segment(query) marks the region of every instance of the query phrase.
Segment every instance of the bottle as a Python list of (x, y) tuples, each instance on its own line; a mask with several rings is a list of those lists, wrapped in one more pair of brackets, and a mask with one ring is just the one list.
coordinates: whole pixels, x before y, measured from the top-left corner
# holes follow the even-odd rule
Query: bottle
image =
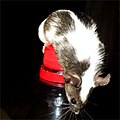
[[(39, 90), (37, 96), (38, 97), (36, 102), (33, 106), (32, 110), (29, 115), (29, 119), (49, 120), (58, 120), (66, 117), (64, 114), (67, 109), (67, 99), (65, 94), (64, 85), (64, 80), (63, 69), (59, 63), (53, 47), (52, 45), (49, 45), (45, 47), (44, 54), (43, 63), (40, 68), (39, 77)], [(66, 119), (68, 119), (67, 117)]]

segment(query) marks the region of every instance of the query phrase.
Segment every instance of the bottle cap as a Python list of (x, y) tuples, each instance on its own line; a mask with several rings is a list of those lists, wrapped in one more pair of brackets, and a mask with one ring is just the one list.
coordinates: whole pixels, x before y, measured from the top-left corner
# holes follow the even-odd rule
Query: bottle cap
[(40, 80), (48, 84), (50, 84), (56, 86), (63, 86), (64, 84), (64, 74), (63, 76), (64, 72), (62, 66), (60, 64), (56, 55), (56, 53), (52, 45), (49, 45), (45, 47), (44, 52), (43, 65), (41, 65), (40, 72)]

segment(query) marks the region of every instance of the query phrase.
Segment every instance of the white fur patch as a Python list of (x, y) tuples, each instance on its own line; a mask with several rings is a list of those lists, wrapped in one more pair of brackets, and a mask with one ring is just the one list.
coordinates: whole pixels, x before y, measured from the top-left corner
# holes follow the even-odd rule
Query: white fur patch
[(85, 73), (85, 74), (82, 78), (81, 90), (80, 93), (81, 101), (84, 103), (86, 100), (90, 90), (93, 86), (93, 89), (95, 87), (94, 80), (94, 75), (93, 77), (94, 73), (94, 69), (93, 68), (91, 68), (95, 66), (90, 66), (90, 67)]
[[(77, 17), (78, 16), (76, 16), (72, 14), (71, 18), (72, 17), (74, 19), (75, 23), (75, 31), (69, 32), (66, 36), (68, 41), (72, 44), (76, 51), (77, 56), (79, 60), (80, 61), (84, 59), (88, 59), (91, 55), (96, 53), (99, 42), (98, 37), (97, 39), (97, 34), (95, 34), (95, 33), (96, 28), (94, 24), (91, 28), (86, 28), (84, 24), (81, 22), (80, 21)], [(95, 58), (98, 57), (97, 54)]]
[(43, 43), (47, 43), (47, 40), (45, 39), (44, 30), (44, 24), (46, 20), (46, 18), (40, 25), (38, 29), (38, 34), (39, 38)]
[(72, 44), (76, 51), (76, 54), (79, 61), (83, 61), (82, 60), (90, 58), (90, 68), (87, 70), (82, 78), (82, 81), (80, 95), (82, 102), (85, 102), (89, 93), (90, 89), (95, 87), (94, 82), (94, 76), (96, 72), (95, 69), (96, 71), (96, 67), (98, 63), (99, 61), (100, 63), (100, 58), (102, 57), (99, 53), (99, 49), (98, 47), (100, 42), (98, 36), (96, 32), (95, 34), (96, 26), (94, 23), (90, 28), (86, 28), (84, 24), (81, 22), (80, 21), (75, 14), (71, 13), (71, 17), (74, 19), (75, 23), (75, 31), (69, 32), (66, 36), (67, 40)]

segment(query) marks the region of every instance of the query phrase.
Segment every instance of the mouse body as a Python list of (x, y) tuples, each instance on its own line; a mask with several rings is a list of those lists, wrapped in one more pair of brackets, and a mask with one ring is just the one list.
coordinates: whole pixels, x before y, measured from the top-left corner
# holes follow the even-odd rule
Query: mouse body
[[(96, 32), (97, 27), (94, 21), (88, 16), (82, 13), (80, 13), (79, 17), (73, 12), (69, 10), (59, 10), (52, 12), (40, 25), (38, 34), (41, 41), (45, 43), (45, 45), (50, 44), (52, 44), (54, 48), (59, 61), (59, 62), (64, 70), (65, 90), (67, 98), (70, 104), (70, 110), (76, 114), (79, 114), (80, 109), (82, 109), (84, 105), (85, 105), (89, 94), (92, 89), (98, 86), (103, 86), (108, 84), (110, 80), (111, 75), (109, 74), (105, 77), (101, 77), (102, 73), (102, 65), (104, 64), (103, 59), (104, 61), (105, 49), (104, 45), (99, 39), (97, 31)], [(44, 48), (43, 51), (44, 53)]]

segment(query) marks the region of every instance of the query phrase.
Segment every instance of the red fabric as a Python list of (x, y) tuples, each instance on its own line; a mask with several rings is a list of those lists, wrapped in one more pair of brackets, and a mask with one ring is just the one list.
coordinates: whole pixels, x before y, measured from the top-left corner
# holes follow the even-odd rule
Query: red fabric
[(63, 75), (60, 75), (56, 73), (52, 72), (49, 72), (45, 70), (44, 69), (41, 65), (40, 74), (41, 79), (42, 79), (46, 80), (50, 82), (50, 81), (53, 82), (60, 83), (64, 83), (64, 80)]
[(50, 46), (45, 47), (44, 54), (43, 65), (49, 68), (56, 70), (63, 70), (61, 66), (58, 61), (58, 59), (56, 55), (55, 51), (52, 45), (48, 45)]
[(60, 84), (58, 83), (63, 84), (64, 84), (64, 79), (63, 74), (59, 74), (48, 70), (48, 71), (44, 69), (43, 65), (44, 66), (48, 68), (53, 70), (54, 72), (54, 70), (63, 71), (63, 69), (59, 62), (54, 49), (52, 45), (48, 45), (50, 46), (46, 46), (44, 52), (43, 64), (40, 69), (40, 78), (43, 82), (46, 81), (57, 83)]

